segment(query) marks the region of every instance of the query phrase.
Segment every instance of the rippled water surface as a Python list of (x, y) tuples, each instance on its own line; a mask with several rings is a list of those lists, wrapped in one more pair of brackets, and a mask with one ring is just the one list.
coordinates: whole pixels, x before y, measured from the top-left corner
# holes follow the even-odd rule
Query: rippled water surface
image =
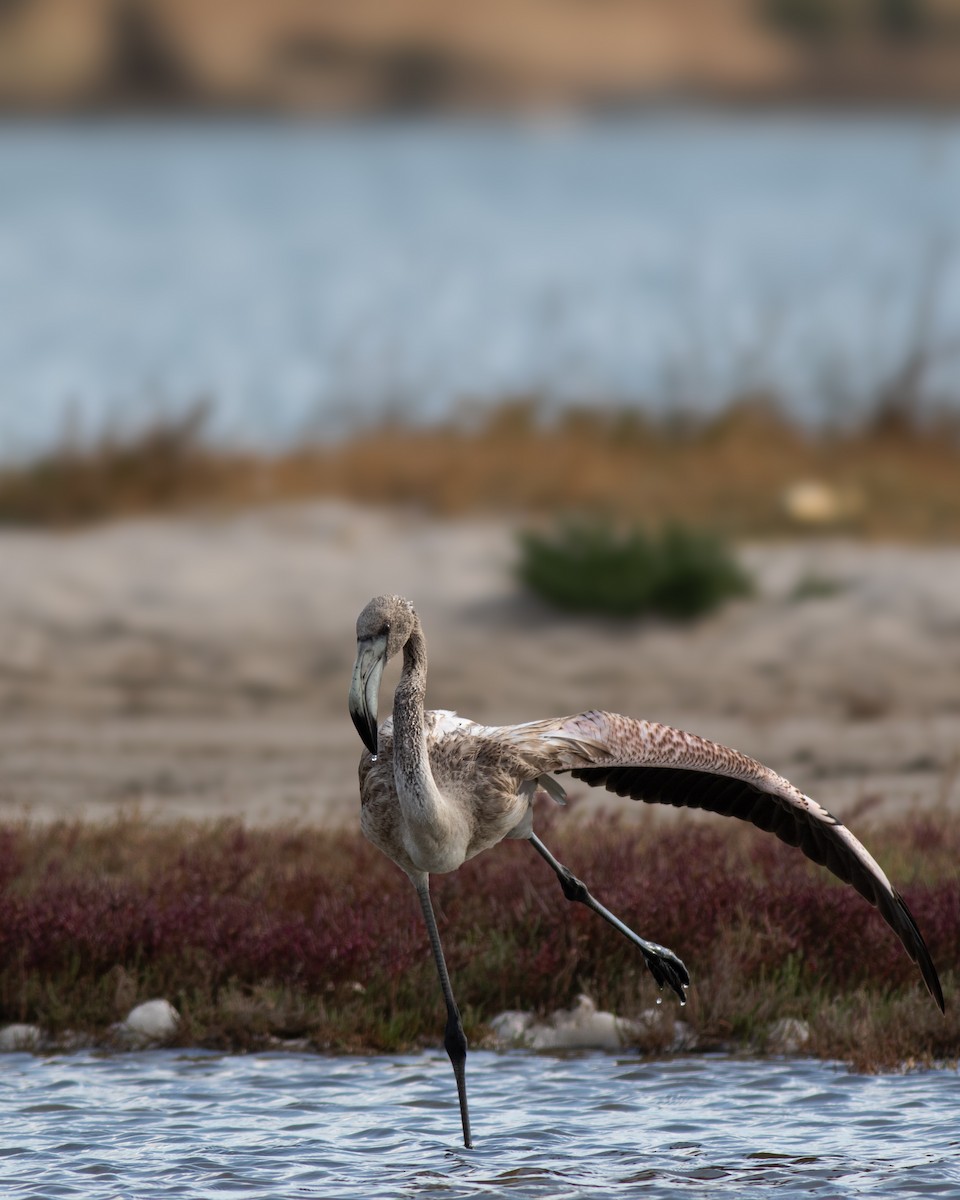
[(235, 1056), (170, 1051), (102, 1057), (88, 1053), (60, 1057), (4, 1056), (0, 1082), (0, 1196), (37, 1198), (270, 1197), (595, 1197), (636, 1195), (919, 1196), (960, 1194), (960, 1076), (949, 1070), (877, 1077), (857, 1076), (835, 1066), (806, 1061), (748, 1061), (705, 1056), (655, 1064), (596, 1054), (564, 1058), (474, 1052), (468, 1067), (477, 1146), (463, 1150), (450, 1067), (442, 1054), (388, 1058), (333, 1058), (288, 1053)]

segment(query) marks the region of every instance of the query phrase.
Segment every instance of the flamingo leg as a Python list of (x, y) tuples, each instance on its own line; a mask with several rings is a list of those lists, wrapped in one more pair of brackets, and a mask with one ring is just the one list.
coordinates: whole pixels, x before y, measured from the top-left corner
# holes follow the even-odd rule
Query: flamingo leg
[(582, 903), (600, 916), (639, 948), (649, 969), (661, 990), (666, 983), (679, 996), (681, 1003), (685, 1003), (685, 989), (690, 983), (689, 975), (682, 961), (668, 948), (640, 937), (593, 897), (584, 883), (565, 866), (558, 861), (544, 844), (535, 834), (531, 833), (528, 839), (533, 847), (548, 864), (558, 877), (564, 896), (569, 900)]
[(447, 1012), (444, 1046), (452, 1065), (456, 1081), (465, 1147), (472, 1148), (472, 1140), (466, 1090), (465, 1067), (467, 1044), (458, 1007), (453, 994), (441, 944), (429, 890), (429, 876), (425, 873), (413, 879), (421, 906), (438, 972)]

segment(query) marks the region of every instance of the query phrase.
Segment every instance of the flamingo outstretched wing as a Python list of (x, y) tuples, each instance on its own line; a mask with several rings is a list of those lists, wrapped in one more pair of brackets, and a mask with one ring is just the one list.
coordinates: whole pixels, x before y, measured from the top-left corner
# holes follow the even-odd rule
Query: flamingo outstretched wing
[(791, 845), (853, 887), (879, 911), (917, 965), (931, 994), (942, 1012), (945, 1006), (937, 971), (911, 912), (884, 872), (860, 841), (831, 813), (771, 769), (741, 752), (669, 726), (601, 711), (591, 711), (572, 716), (511, 727), (500, 734), (544, 758), (536, 760), (542, 772), (568, 773), (583, 782), (644, 802), (702, 809), (748, 821)]

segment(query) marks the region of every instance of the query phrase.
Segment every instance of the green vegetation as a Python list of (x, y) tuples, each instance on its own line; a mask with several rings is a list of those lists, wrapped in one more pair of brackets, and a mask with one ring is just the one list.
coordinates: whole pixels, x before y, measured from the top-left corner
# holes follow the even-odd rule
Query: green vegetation
[(761, 11), (766, 21), (790, 35), (811, 40), (822, 40), (836, 35), (842, 22), (842, 15), (836, 0), (762, 0)]
[(761, 0), (760, 11), (765, 21), (788, 34), (807, 41), (822, 42), (845, 36), (867, 33), (892, 41), (912, 40), (936, 29), (935, 9), (923, 0)]
[[(0, 1022), (35, 1022), (54, 1037), (73, 1031), (95, 1041), (137, 1001), (166, 996), (183, 1015), (177, 1039), (183, 1044), (236, 1048), (263, 1046), (273, 1037), (300, 1037), (323, 1049), (392, 1051), (441, 1041), (442, 1003), (416, 899), (403, 873), (354, 833), (245, 828), (236, 823), (153, 826), (132, 818), (112, 824), (0, 827)], [(811, 1023), (810, 1052), (871, 1068), (960, 1056), (960, 1007), (955, 1001), (960, 943), (960, 822), (919, 820), (870, 835), (870, 846), (904, 892), (940, 969), (948, 1012), (943, 1019), (897, 940), (857, 894), (770, 836), (735, 823), (576, 821), (576, 799), (561, 820), (543, 813), (542, 836), (605, 903), (641, 932), (670, 946), (683, 956), (694, 980), (689, 1003), (682, 1012), (666, 997), (661, 1011), (688, 1021), (699, 1048), (763, 1047), (771, 1021), (791, 1015)], [(657, 993), (632, 945), (582, 907), (564, 902), (552, 875), (523, 844), (507, 843), (433, 882), (451, 972), (472, 1043), (483, 1043), (486, 1021), (507, 1007), (547, 1011), (570, 1006), (581, 991), (627, 1018), (649, 1009)], [(671, 1021), (643, 1036), (640, 1048), (655, 1053), (670, 1043)]]
[(520, 536), (521, 558), (518, 570), (521, 581), (540, 598), (566, 611), (623, 617), (652, 613), (676, 619), (689, 619), (706, 613), (730, 598), (750, 592), (750, 580), (719, 539), (710, 533), (670, 523), (654, 536), (634, 527), (620, 532), (611, 522), (566, 522), (552, 535), (528, 531)]

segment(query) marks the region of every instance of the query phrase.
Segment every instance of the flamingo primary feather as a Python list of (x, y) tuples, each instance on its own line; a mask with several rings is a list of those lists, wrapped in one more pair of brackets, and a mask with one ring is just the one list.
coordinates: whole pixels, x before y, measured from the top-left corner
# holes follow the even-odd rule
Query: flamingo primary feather
[[(465, 1080), (466, 1040), (446, 967), (429, 892), (429, 875), (456, 870), (462, 863), (506, 838), (526, 839), (556, 873), (566, 898), (586, 904), (638, 947), (659, 986), (669, 985), (683, 1001), (690, 978), (682, 961), (669, 949), (639, 936), (591, 896), (586, 886), (555, 858), (532, 830), (533, 800), (539, 789), (560, 800), (564, 791), (551, 775), (559, 773), (640, 801), (698, 808), (743, 819), (771, 832), (838, 876), (873, 904), (900, 939), (942, 1012), (945, 1005), (936, 969), (910, 910), (866, 848), (829, 812), (769, 768), (740, 752), (668, 726), (598, 710), (511, 726), (482, 726), (448, 711), (424, 711), (428, 654), (421, 624), (411, 602), (396, 595), (371, 599), (357, 620), (358, 649), (349, 696), (350, 713), (366, 748), (359, 765), (362, 833), (408, 875), (419, 898), (447, 1009), (444, 1043), (455, 1073), (465, 1146), (472, 1144)], [(404, 666), (395, 692), (393, 718), (377, 724), (380, 680), (387, 660), (402, 652)]]

